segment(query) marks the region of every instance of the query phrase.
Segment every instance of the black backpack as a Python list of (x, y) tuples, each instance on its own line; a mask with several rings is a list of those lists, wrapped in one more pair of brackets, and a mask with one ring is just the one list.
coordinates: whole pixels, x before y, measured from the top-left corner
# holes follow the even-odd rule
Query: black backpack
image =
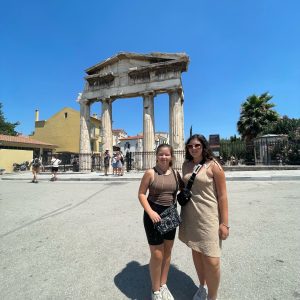
[(40, 160), (37, 158), (35, 158), (32, 165), (34, 167), (40, 167), (41, 165)]

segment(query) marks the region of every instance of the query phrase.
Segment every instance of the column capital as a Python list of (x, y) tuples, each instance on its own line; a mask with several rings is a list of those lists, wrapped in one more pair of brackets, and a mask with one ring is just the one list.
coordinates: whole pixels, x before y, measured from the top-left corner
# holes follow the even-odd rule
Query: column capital
[(183, 91), (182, 87), (178, 87), (176, 88), (168, 89), (167, 93), (170, 95), (170, 94), (175, 92), (179, 94), (181, 96), (183, 92)]
[[(81, 104), (84, 105), (88, 105), (89, 106), (90, 105), (92, 101), (89, 99), (85, 98), (81, 95), (79, 96), (78, 97), (79, 101), (78, 101), (81, 106)], [(79, 98), (80, 96), (80, 100)]]
[(156, 94), (154, 90), (150, 91), (147, 91), (143, 93), (142, 94), (143, 97), (149, 96), (153, 96), (153, 98)]
[(105, 98), (104, 98), (97, 100), (100, 101), (102, 104), (103, 102), (109, 104), (111, 103), (116, 99), (109, 97)]

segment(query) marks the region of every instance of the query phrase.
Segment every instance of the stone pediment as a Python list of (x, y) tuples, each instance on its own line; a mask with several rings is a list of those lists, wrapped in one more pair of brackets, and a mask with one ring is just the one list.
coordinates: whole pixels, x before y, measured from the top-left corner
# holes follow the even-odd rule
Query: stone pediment
[(97, 64), (86, 70), (87, 76), (85, 77), (86, 83), (85, 89), (83, 94), (84, 98), (92, 100), (94, 99), (132, 97), (141, 95), (145, 92), (165, 93), (172, 89), (176, 89), (181, 88), (181, 73), (187, 71), (189, 61), (189, 57), (184, 53), (159, 53), (141, 54), (125, 52), (121, 52)]
[(189, 60), (188, 56), (184, 53), (164, 53), (156, 52), (148, 54), (142, 54), (127, 52), (121, 52), (87, 69), (86, 70), (86, 74), (91, 75), (105, 73), (109, 73), (108, 69), (112, 70), (116, 72), (116, 65), (122, 65), (124, 72), (126, 69), (128, 70), (135, 67), (142, 67), (169, 62), (169, 63), (173, 62), (178, 61), (182, 62), (183, 66), (183, 71), (187, 71), (187, 67)]

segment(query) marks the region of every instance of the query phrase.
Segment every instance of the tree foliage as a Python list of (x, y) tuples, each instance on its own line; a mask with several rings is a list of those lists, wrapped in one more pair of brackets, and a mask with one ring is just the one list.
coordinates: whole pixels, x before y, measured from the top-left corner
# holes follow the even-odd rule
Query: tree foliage
[(284, 134), (288, 135), (289, 139), (292, 140), (299, 140), (300, 138), (300, 119), (289, 118), (288, 116), (284, 116), (281, 118), (276, 122), (271, 123), (266, 126), (263, 131), (263, 134)]
[(4, 116), (4, 114), (2, 110), (2, 103), (0, 103), (0, 134), (8, 135), (12, 135), (14, 136), (18, 134), (15, 130), (15, 127), (19, 125), (21, 123), (17, 122), (13, 123), (7, 122)]
[(239, 121), (237, 123), (237, 128), (243, 140), (250, 142), (259, 135), (270, 122), (274, 122), (278, 120), (279, 116), (277, 112), (272, 109), (275, 105), (275, 104), (269, 102), (273, 97), (267, 93), (264, 93), (259, 96), (255, 95), (249, 96), (243, 104), (242, 102)]

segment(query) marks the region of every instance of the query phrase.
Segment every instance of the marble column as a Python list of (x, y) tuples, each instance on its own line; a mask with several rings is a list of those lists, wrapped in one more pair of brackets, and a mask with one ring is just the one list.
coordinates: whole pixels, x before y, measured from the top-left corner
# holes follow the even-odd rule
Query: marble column
[(113, 150), (113, 144), (112, 125), (112, 100), (110, 99), (104, 99), (100, 101), (102, 102), (102, 125), (103, 151), (104, 151), (108, 149), (110, 151), (110, 155), (112, 156)]
[(81, 100), (80, 103), (80, 146), (79, 163), (80, 171), (91, 171), (91, 155), (92, 155), (91, 151), (90, 130), (90, 103), (87, 101)]
[(175, 163), (175, 167), (180, 169), (184, 159), (184, 154), (183, 152), (185, 148), (184, 133), (184, 124), (183, 101), (183, 93), (181, 89), (177, 89), (169, 92), (169, 133), (170, 145), (173, 147), (176, 160)]
[(143, 95), (143, 150), (144, 154), (143, 161), (143, 168), (146, 169), (153, 167), (155, 161), (153, 153), (154, 153), (155, 147), (155, 131), (154, 110), (154, 93), (148, 93)]

